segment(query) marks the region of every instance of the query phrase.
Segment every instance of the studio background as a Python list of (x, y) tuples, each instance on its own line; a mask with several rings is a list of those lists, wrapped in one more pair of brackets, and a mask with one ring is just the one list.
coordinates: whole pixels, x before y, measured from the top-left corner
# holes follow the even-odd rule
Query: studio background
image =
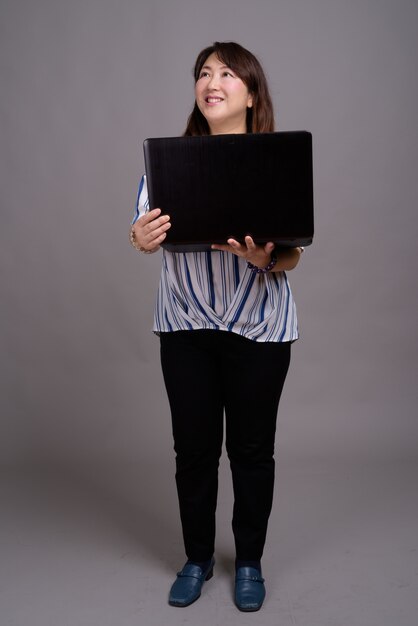
[[(114, 515), (114, 506), (135, 512), (132, 536), (143, 522), (147, 554), (160, 558), (161, 547), (182, 555), (173, 474), (174, 468), (169, 411), (159, 366), (159, 343), (150, 330), (159, 273), (161, 253), (146, 257), (129, 246), (128, 233), (143, 165), (142, 142), (146, 137), (181, 135), (193, 103), (192, 66), (199, 50), (217, 40), (235, 40), (256, 53), (270, 81), (278, 130), (307, 129), (314, 134), (315, 239), (289, 277), (297, 304), (301, 339), (294, 345), (292, 362), (279, 413), (277, 443), (278, 476), (309, 471), (326, 474), (339, 466), (361, 472), (406, 467), (409, 478), (417, 472), (417, 277), (418, 127), (417, 46), (418, 6), (414, 0), (325, 0), (195, 1), (73, 0), (1, 0), (0, 66), (1, 70), (1, 250), (1, 421), (0, 454), (3, 476), (59, 477), (59, 492), (100, 502), (103, 517)], [(223, 460), (219, 516), (229, 521), (231, 504), (228, 468)]]

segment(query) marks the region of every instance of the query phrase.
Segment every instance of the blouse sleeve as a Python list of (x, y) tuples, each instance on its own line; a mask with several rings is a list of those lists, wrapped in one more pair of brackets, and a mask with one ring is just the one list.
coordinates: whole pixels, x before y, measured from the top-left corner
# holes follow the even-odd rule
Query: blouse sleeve
[(143, 175), (139, 184), (135, 212), (132, 222), (133, 225), (143, 214), (149, 211), (149, 203), (147, 186), (146, 175)]

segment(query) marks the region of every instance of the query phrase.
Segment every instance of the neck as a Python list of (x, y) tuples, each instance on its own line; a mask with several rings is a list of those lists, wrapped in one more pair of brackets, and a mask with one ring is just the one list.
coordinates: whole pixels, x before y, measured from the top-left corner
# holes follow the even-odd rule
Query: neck
[(234, 134), (244, 134), (247, 132), (246, 123), (232, 124), (222, 124), (222, 123), (218, 125), (214, 124), (209, 124), (210, 132), (211, 135)]

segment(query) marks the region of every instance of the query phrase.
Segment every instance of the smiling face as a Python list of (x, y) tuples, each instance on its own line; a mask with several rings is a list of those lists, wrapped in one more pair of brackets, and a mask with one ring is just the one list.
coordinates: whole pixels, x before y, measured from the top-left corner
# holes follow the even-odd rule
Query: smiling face
[(212, 134), (243, 133), (247, 131), (246, 123), (247, 109), (252, 107), (252, 97), (245, 83), (213, 53), (205, 61), (195, 86), (195, 92), (196, 104), (207, 121)]

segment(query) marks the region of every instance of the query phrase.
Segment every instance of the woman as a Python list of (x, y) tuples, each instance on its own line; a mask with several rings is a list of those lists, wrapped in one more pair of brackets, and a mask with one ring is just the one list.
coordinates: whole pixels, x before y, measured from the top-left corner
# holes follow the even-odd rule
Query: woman
[[(213, 575), (218, 468), (223, 438), (223, 415), (225, 411), (226, 447), (231, 467), (234, 491), (233, 528), (236, 551), (235, 603), (241, 611), (254, 611), (261, 608), (265, 595), (261, 561), (272, 503), (274, 480), (274, 444), (278, 404), (290, 361), (290, 344), (298, 338), (296, 310), (285, 272), (296, 267), (302, 252), (300, 248), (275, 250), (274, 244), (256, 245), (248, 235), (243, 243), (231, 239), (208, 252), (178, 253), (163, 252), (163, 265), (155, 312), (154, 331), (160, 336), (162, 368), (171, 409), (176, 461), (176, 479), (185, 549), (188, 560), (171, 587), (169, 603), (174, 606), (188, 606), (200, 596), (203, 583)], [(195, 66), (195, 103), (184, 135), (200, 135), (274, 131), (273, 110), (265, 75), (257, 59), (247, 50), (234, 42), (216, 43), (199, 54)], [(141, 252), (152, 253), (158, 250), (170, 226), (170, 217), (157, 209), (149, 211), (145, 176), (140, 185), (136, 215), (131, 232), (131, 243)]]

